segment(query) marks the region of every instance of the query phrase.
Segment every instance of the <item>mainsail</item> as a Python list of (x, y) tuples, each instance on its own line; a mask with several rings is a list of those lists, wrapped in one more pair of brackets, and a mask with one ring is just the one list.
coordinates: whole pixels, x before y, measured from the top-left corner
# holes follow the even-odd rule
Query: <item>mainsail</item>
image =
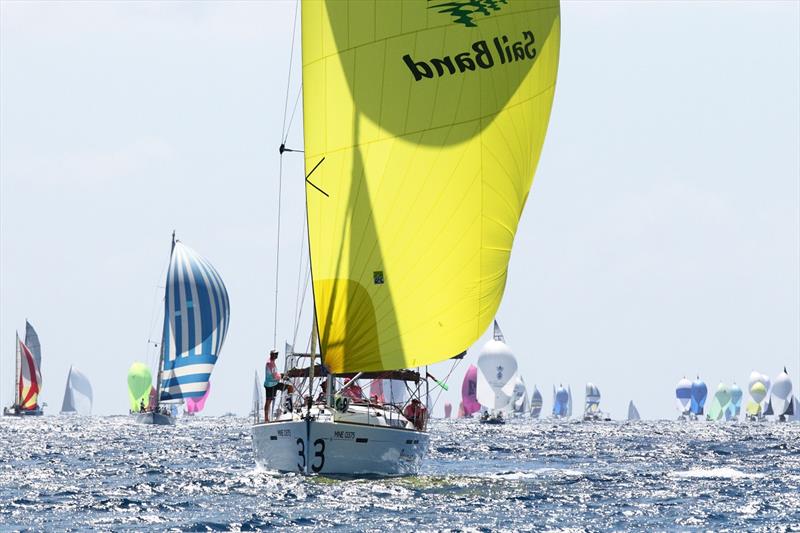
[(513, 392), (516, 384), (517, 362), (513, 354), (507, 345), (501, 341), (491, 340), (486, 343), (482, 349), (477, 362), (478, 371), (477, 384), (477, 399), (480, 404), (490, 410), (511, 409)]
[(462, 398), (461, 405), (463, 409), (463, 416), (470, 416), (480, 410), (480, 404), (477, 399), (477, 376), (478, 370), (474, 365), (470, 365), (466, 371), (462, 385)]
[(187, 413), (193, 414), (198, 413), (203, 410), (208, 397), (209, 396), (211, 387), (209, 382), (206, 389), (205, 393), (201, 397), (197, 398), (193, 397), (188, 397), (185, 399), (186, 409)]
[(640, 420), (640, 415), (637, 409), (632, 400), (629, 402), (627, 420), (630, 421), (636, 421)]
[(534, 389), (532, 394), (530, 403), (531, 405), (531, 416), (534, 418), (539, 418), (542, 410), (543, 403), (543, 399), (541, 394), (535, 384)]
[(68, 375), (61, 410), (61, 414), (74, 413), (87, 416), (91, 414), (93, 399), (93, 391), (90, 383), (87, 377), (77, 369), (71, 366)]
[(707, 385), (698, 377), (695, 382), (692, 383), (691, 390), (691, 402), (690, 411), (695, 415), (700, 415), (704, 414), (704, 407), (708, 392)]
[(568, 394), (567, 405), (567, 411), (566, 415), (567, 417), (571, 417), (572, 416), (573, 404), (573, 396), (571, 392), (571, 386), (568, 386), (567, 390)]
[(129, 369), (127, 379), (130, 407), (131, 411), (139, 411), (143, 405), (145, 408), (149, 407), (149, 394), (151, 389), (152, 377), (151, 371), (144, 363), (138, 362), (134, 362)]
[(360, 0), (323, 1), (305, 0), (302, 7), (302, 42), (305, 168), (308, 229), (314, 300), (322, 353), (326, 367), (334, 373), (391, 370), (431, 364), (464, 352), (490, 325), (503, 295), (514, 237), (540, 155), (550, 115), (559, 57), (560, 17), (558, 0), (499, 2), (479, 2), (479, 11), (453, 2), (364, 2)]
[(159, 401), (167, 402), (190, 398), (201, 398), (207, 391), (209, 379), (224, 342), (229, 322), (229, 302), (226, 288), (219, 274), (207, 260), (180, 242), (175, 241), (170, 260), (166, 283), (164, 329), (162, 344), (163, 363), (160, 379)]
[(20, 409), (29, 411), (38, 409), (38, 396), (40, 392), (41, 376), (39, 368), (35, 360), (34, 356), (25, 343), (22, 342), (17, 334), (17, 356), (19, 372), (18, 381), (16, 388), (17, 396), (17, 404)]
[[(37, 368), (41, 370), (41, 346), (38, 335), (33, 326), (26, 320), (25, 344), (29, 349), (34, 359)], [(41, 388), (41, 380), (39, 384)]]

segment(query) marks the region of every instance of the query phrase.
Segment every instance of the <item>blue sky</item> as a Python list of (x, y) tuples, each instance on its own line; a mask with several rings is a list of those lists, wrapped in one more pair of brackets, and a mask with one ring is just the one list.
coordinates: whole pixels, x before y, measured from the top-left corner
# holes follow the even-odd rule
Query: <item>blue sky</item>
[[(774, 376), (787, 364), (797, 389), (800, 382), (800, 5), (796, 2), (568, 2), (563, 4), (561, 62), (551, 124), (534, 184), (515, 242), (506, 292), (498, 317), (528, 383), (538, 383), (549, 409), (551, 385), (570, 384), (581, 402), (585, 381), (595, 381), (603, 394), (603, 407), (619, 418), (632, 398), (645, 418), (674, 416), (673, 386), (683, 376), (702, 375), (713, 388), (719, 381), (745, 383), (753, 368)], [(81, 369), (94, 382), (96, 414), (122, 413), (127, 409), (126, 368), (135, 360), (154, 361), (146, 340), (160, 336), (158, 311), (171, 231), (214, 264), (228, 285), (232, 309), (230, 332), (214, 377), (207, 412), (248, 411), (253, 368), (261, 368), (272, 339), (278, 159), (294, 9), (294, 2), (106, 3), (3, 2), (0, 10), (0, 400), (11, 402), (15, 329), (23, 329), (26, 316), (37, 327), (43, 344), (45, 400), (57, 412), (70, 363)], [(285, 156), (278, 338), (293, 337), (303, 214), (303, 161)], [(455, 403), (464, 365), (454, 371), (449, 399)], [(302, 121), (296, 116), (288, 144), (300, 146)], [(298, 76), (290, 80), (290, 101), (298, 94)], [(466, 362), (474, 361), (486, 336), (470, 351)], [(299, 337), (304, 344), (309, 326), (306, 314)], [(449, 372), (449, 362), (433, 370), (438, 377)]]

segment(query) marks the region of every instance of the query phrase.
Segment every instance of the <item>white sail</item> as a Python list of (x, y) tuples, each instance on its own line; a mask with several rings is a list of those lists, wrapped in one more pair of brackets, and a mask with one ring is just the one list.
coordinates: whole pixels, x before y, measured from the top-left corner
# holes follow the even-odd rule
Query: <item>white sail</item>
[(397, 405), (401, 405), (405, 403), (407, 395), (406, 385), (404, 381), (389, 379), (382, 380), (384, 402), (387, 403)]
[(252, 400), (252, 409), (251, 416), (255, 417), (259, 417), (262, 409), (263, 409), (264, 401), (262, 397), (262, 384), (259, 378), (257, 369), (254, 373), (254, 386)]
[(517, 374), (513, 391), (512, 392), (512, 399), (513, 411), (520, 414), (528, 412), (529, 405), (526, 386), (521, 375)]
[(629, 401), (627, 421), (636, 421), (640, 420), (640, 415), (636, 407), (632, 401)]
[(597, 413), (599, 410), (599, 405), (601, 397), (600, 392), (597, 386), (590, 382), (586, 384), (585, 401), (585, 406), (584, 413), (587, 414)]
[(488, 409), (503, 409), (509, 406), (512, 398), (517, 370), (517, 362), (513, 354), (507, 345), (501, 341), (491, 339), (483, 348), (477, 362), (478, 371), (477, 388), (477, 398), (479, 403)]
[(74, 367), (70, 367), (65, 389), (61, 412), (63, 414), (70, 413), (74, 413), (87, 416), (91, 414), (93, 399), (93, 391), (90, 383), (87, 377)]
[(573, 396), (571, 392), (571, 386), (568, 386), (568, 397), (567, 408), (567, 412), (566, 416), (571, 417), (572, 415), (573, 403)]
[(531, 408), (531, 416), (534, 418), (539, 418), (542, 410), (543, 404), (543, 399), (541, 394), (536, 385), (534, 385), (533, 393), (532, 393), (530, 402)]
[(791, 411), (793, 406), (792, 391), (792, 385), (791, 380), (785, 368), (784, 371), (776, 377), (772, 386), (771, 401), (775, 415), (782, 416), (787, 414)]

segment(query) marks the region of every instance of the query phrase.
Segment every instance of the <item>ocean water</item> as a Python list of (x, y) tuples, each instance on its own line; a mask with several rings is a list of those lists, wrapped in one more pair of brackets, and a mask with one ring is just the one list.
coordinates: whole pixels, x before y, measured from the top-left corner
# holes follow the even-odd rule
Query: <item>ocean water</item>
[(479, 425), (475, 420), (433, 420), (431, 450), (418, 477), (380, 479), (334, 479), (267, 472), (254, 467), (248, 419), (199, 417), (181, 420), (176, 427), (141, 426), (121, 417), (0, 419), (0, 530), (253, 530), (274, 528), (360, 530), (368, 531), (457, 530), (800, 530), (800, 424), (684, 423), (666, 421), (630, 423), (560, 423), (516, 419), (503, 427)]

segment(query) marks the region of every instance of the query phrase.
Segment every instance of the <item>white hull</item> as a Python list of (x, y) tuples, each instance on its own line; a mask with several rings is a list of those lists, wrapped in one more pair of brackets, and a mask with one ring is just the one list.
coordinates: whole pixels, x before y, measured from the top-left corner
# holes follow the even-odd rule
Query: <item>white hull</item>
[(428, 449), (429, 437), (427, 433), (412, 429), (334, 420), (327, 411), (309, 420), (302, 419), (296, 415), (288, 419), (252, 425), (252, 434), (256, 463), (261, 467), (282, 472), (300, 472), (306, 474), (350, 475), (412, 475), (418, 472), (420, 464)]
[(146, 412), (144, 413), (133, 413), (134, 421), (139, 424), (158, 425), (175, 425), (176, 419), (172, 416), (154, 412)]

